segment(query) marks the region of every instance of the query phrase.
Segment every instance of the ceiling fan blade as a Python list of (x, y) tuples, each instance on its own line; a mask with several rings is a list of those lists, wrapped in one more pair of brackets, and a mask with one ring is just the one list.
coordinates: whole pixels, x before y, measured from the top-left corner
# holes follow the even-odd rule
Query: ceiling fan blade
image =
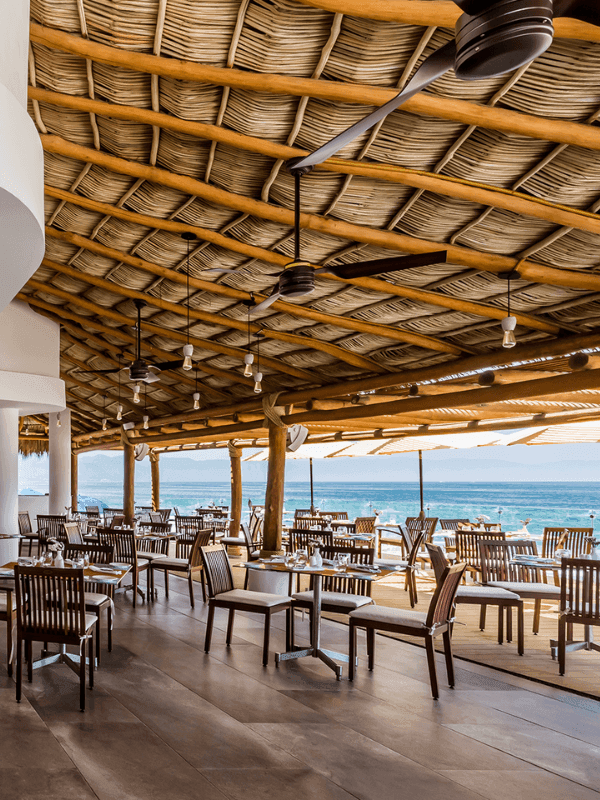
[(555, 0), (553, 8), (554, 17), (569, 17), (589, 23), (593, 25), (600, 26), (600, 7), (596, 0)]
[(171, 369), (177, 369), (182, 367), (185, 359), (179, 359), (163, 362), (147, 364), (149, 369), (156, 369), (160, 371)]
[(265, 310), (268, 308), (281, 297), (277, 286), (277, 290), (264, 300), (249, 311), (249, 314), (252, 315), (257, 312)]
[(317, 165), (333, 155), (358, 136), (368, 130), (409, 99), (427, 86), (454, 66), (456, 43), (452, 40), (429, 56), (421, 65), (399, 94), (382, 106), (307, 156), (293, 161), (293, 172)]
[(438, 251), (429, 253), (417, 254), (346, 264), (320, 268), (315, 274), (322, 274), (329, 273), (345, 280), (371, 276), (389, 272), (399, 271), (416, 267), (425, 266), (446, 262), (447, 251)]
[(142, 379), (142, 382), (148, 384), (152, 384), (160, 381), (160, 379), (158, 375), (151, 371), (149, 371), (148, 375), (146, 378)]
[(473, 16), (483, 13), (498, 2), (498, 0), (452, 0), (464, 13)]

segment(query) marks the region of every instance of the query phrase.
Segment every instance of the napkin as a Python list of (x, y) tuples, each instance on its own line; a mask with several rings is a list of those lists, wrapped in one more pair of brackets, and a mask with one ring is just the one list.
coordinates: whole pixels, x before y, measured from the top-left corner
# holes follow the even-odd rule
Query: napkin
[(380, 568), (377, 566), (366, 565), (360, 564), (354, 564), (354, 563), (350, 565), (352, 571), (357, 571), (371, 573), (375, 574), (380, 572)]
[(121, 571), (108, 567), (102, 567), (94, 566), (90, 565), (89, 569), (92, 571), (97, 572), (114, 575), (119, 575)]

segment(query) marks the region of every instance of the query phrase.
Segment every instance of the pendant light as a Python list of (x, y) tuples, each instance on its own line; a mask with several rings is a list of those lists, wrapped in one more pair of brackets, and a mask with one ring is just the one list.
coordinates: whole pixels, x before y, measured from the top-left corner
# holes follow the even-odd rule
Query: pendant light
[(256, 336), (257, 346), (257, 370), (254, 374), (254, 392), (258, 394), (262, 392), (262, 385), (261, 385), (263, 376), (260, 370), (260, 346), (261, 332), (259, 331)]
[(102, 430), (105, 431), (107, 430), (107, 426), (108, 420), (106, 417), (106, 395), (105, 393), (103, 400), (103, 413), (102, 426)]
[(143, 429), (148, 429), (149, 416), (147, 414), (147, 383), (144, 386), (144, 406), (143, 425)]
[(190, 242), (196, 240), (196, 235), (191, 232), (187, 231), (182, 233), (182, 237), (187, 243), (187, 261), (186, 276), (187, 298), (187, 342), (183, 347), (184, 362), (182, 366), (183, 370), (188, 371), (192, 369), (193, 346), (189, 341), (190, 313), (190, 290), (189, 283), (190, 261)]
[(517, 344), (514, 332), (517, 322), (516, 317), (511, 315), (510, 302), (510, 281), (518, 279), (521, 277), (519, 272), (515, 270), (510, 270), (512, 271), (499, 273), (499, 277), (507, 281), (507, 316), (501, 322), (501, 326), (504, 333), (502, 345), (505, 348), (512, 348)]
[(133, 403), (138, 404), (140, 403), (140, 394), (141, 388), (139, 384), (135, 384), (133, 388)]
[(56, 427), (61, 427), (61, 423), (60, 412), (57, 413), (56, 423)]
[(254, 305), (253, 301), (245, 301), (248, 308), (247, 344), (247, 351), (244, 357), (244, 377), (251, 377), (253, 373), (252, 369), (252, 365), (254, 361), (254, 356), (252, 352), (250, 352), (251, 341), (250, 316), (250, 310)]
[(123, 407), (120, 401), (121, 381), (121, 374), (120, 361), (121, 357), (119, 353), (118, 360), (119, 364), (118, 381), (118, 398), (117, 413), (116, 417), (117, 421), (121, 421), (123, 414)]
[(196, 368), (195, 381), (195, 391), (193, 394), (193, 410), (199, 410), (200, 406), (200, 394), (198, 390), (198, 371)]

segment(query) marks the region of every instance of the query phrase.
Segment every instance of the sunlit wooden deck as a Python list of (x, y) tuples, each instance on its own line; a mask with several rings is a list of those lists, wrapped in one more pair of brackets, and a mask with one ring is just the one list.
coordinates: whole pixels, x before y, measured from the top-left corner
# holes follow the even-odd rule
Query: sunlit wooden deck
[[(15, 702), (13, 682), (5, 676), (0, 679), (2, 717), (0, 783), (2, 800), (85, 800), (96, 797), (105, 800), (180, 800), (189, 798), (245, 800), (273, 797), (283, 800), (386, 799), (405, 796), (418, 800), (509, 800), (525, 796), (530, 800), (592, 800), (600, 789), (600, 703), (457, 659), (457, 689), (443, 688), (439, 703), (431, 699), (423, 650), (402, 642), (379, 638), (376, 669), (370, 674), (362, 661), (355, 684), (336, 682), (328, 668), (308, 660), (263, 668), (260, 663), (261, 621), (238, 613), (232, 647), (224, 646), (226, 616), (218, 611), (211, 655), (203, 654), (205, 608), (201, 602), (191, 612), (184, 582), (172, 578), (171, 598), (132, 609), (129, 597), (118, 596), (114, 652), (105, 657), (85, 714), (78, 711), (76, 676), (63, 666), (37, 671), (20, 707)], [(323, 634), (330, 646), (345, 647), (347, 629), (335, 622), (325, 622)], [(284, 648), (284, 616), (274, 622), (272, 650)], [(459, 625), (456, 638), (457, 651), (470, 648)], [(491, 629), (482, 639), (484, 648), (490, 648)], [(306, 624), (298, 623), (299, 636), (307, 635)]]

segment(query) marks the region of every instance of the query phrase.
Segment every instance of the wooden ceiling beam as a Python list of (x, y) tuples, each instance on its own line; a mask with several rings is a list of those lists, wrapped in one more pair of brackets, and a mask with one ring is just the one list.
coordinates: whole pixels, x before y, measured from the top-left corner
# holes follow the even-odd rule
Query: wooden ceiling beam
[[(562, 204), (555, 203), (520, 192), (454, 177), (383, 163), (367, 163), (337, 158), (318, 165), (317, 169), (396, 183), (479, 204), (500, 208), (516, 213), (541, 219), (559, 225), (600, 234), (600, 219), (596, 214)], [(138, 122), (162, 129), (180, 132), (206, 140), (223, 143), (242, 150), (266, 155), (273, 158), (285, 160), (305, 155), (308, 151), (235, 132), (223, 127), (179, 118), (172, 115), (143, 108), (118, 104), (50, 91), (43, 88), (28, 86), (29, 98), (64, 108), (75, 109), (111, 118)]]
[[(453, 29), (462, 11), (455, 3), (444, 0), (425, 1), (419, 0), (298, 0), (303, 5), (326, 10), (336, 13), (368, 19), (424, 26), (439, 26)], [(554, 36), (560, 38), (572, 38), (600, 42), (600, 28), (590, 24), (569, 18), (558, 18), (553, 20)]]
[[(83, 389), (100, 394), (103, 390), (85, 383), (77, 378), (73, 377), (70, 373), (61, 371), (60, 376), (65, 382), (69, 382)], [(126, 407), (132, 412), (141, 413), (138, 407), (122, 396), (121, 398), (112, 398), (114, 402), (119, 403)]]
[[(150, 74), (271, 94), (319, 98), (337, 102), (381, 106), (396, 96), (397, 90), (366, 85), (266, 73), (258, 73), (191, 62), (112, 47), (59, 30), (31, 23), (30, 36), (32, 41), (53, 49), (78, 55), (89, 60)], [(429, 93), (420, 93), (403, 104), (402, 109), (406, 111), (544, 140), (600, 150), (600, 130), (593, 126), (563, 120), (545, 118), (497, 107), (486, 106), (457, 99), (442, 97)], [(585, 26), (591, 30), (597, 30), (592, 26)]]
[[(427, 367), (399, 372), (389, 375), (338, 382), (324, 387), (287, 392), (280, 395), (278, 401), (281, 405), (300, 404), (308, 401), (332, 398), (344, 398), (349, 395), (391, 387), (407, 386), (424, 381), (462, 380), (476, 372), (508, 365), (518, 366), (529, 361), (537, 362), (552, 357), (564, 356), (576, 351), (600, 347), (600, 332), (590, 334), (567, 337), (544, 343), (542, 348), (539, 343), (519, 345), (510, 350), (502, 349), (495, 352)], [(195, 419), (221, 417), (229, 415), (255, 412), (262, 409), (262, 400), (246, 398), (228, 405), (221, 405), (195, 412), (189, 412), (154, 421), (151, 425), (190, 421)], [(550, 376), (543, 372), (542, 377), (565, 377), (564, 375)]]
[[(463, 266), (497, 273), (517, 268), (524, 279), (540, 283), (596, 291), (600, 290), (600, 275), (582, 271), (559, 269), (528, 261), (474, 250), (455, 245), (429, 241), (386, 230), (381, 230), (307, 213), (300, 213), (300, 227), (350, 240), (408, 253), (424, 253), (442, 249), (447, 251), (447, 261)], [(41, 140), (45, 151), (101, 166), (111, 171), (160, 184), (192, 196), (198, 196), (224, 207), (290, 226), (294, 224), (294, 209), (288, 209), (221, 189), (188, 176), (176, 174), (160, 168), (124, 159), (73, 143), (55, 135), (41, 134)], [(600, 139), (600, 126), (596, 130)]]
[[(428, 346), (420, 341), (412, 341), (420, 335), (403, 331), (394, 326), (363, 321), (359, 319), (326, 313), (283, 301), (278, 301), (272, 305), (275, 310), (323, 324), (328, 324), (355, 333), (359, 332), (368, 333), (393, 339)], [(75, 234), (46, 227), (46, 235), (88, 250), (104, 257), (121, 261), (145, 272), (160, 276), (184, 286), (187, 282), (186, 274), (156, 264)], [(241, 301), (250, 300), (252, 296), (250, 292), (240, 290), (220, 284), (190, 276), (189, 281), (190, 285), (203, 291)], [(267, 297), (257, 291), (256, 297), (262, 299)]]
[[(253, 246), (210, 230), (170, 220), (165, 220), (129, 211), (120, 207), (98, 202), (64, 190), (55, 188), (45, 184), (45, 195), (137, 225), (168, 231), (177, 234), (187, 231), (193, 232), (201, 239), (212, 243), (225, 249), (283, 267), (290, 262), (289, 258), (273, 251)], [(471, 301), (422, 289), (397, 285), (381, 279), (367, 278), (342, 281), (334, 276), (329, 275), (326, 280), (333, 280), (404, 298), (412, 299), (451, 310), (457, 310), (492, 319), (502, 319), (505, 314), (503, 309), (483, 303)], [(560, 329), (556, 324), (547, 322), (531, 314), (515, 313), (519, 325), (554, 333)], [(272, 307), (278, 308), (278, 303)]]
[[(267, 338), (297, 344), (306, 348), (322, 351), (340, 360), (369, 372), (381, 372), (388, 371), (370, 359), (357, 355), (338, 346), (308, 337), (276, 331), (251, 323), (250, 330), (255, 334), (260, 331)], [(43, 263), (59, 272), (70, 275), (91, 285), (98, 286), (118, 296), (144, 300), (150, 306), (177, 314), (185, 320), (187, 308), (178, 305), (97, 277), (45, 259)], [(248, 324), (243, 319), (239, 320), (190, 308), (189, 313), (190, 318), (245, 332), (248, 330)], [(73, 298), (72, 302), (81, 305), (88, 304), (94, 312), (108, 316), (107, 310), (73, 295), (46, 284), (30, 279), (27, 285), (39, 291), (46, 291), (64, 299)], [(253, 387), (253, 381), (240, 375), (229, 373), (208, 365), (206, 371)], [(149, 323), (142, 319), (142, 326), (149, 330)], [(203, 370), (203, 362), (198, 362), (198, 369)], [(240, 360), (246, 351), (241, 351)], [(267, 360), (263, 358), (263, 364), (267, 365)], [(186, 334), (180, 335), (187, 341)], [(310, 382), (314, 383), (314, 377)]]
[[(112, 310), (96, 306), (88, 301), (48, 285), (29, 280), (29, 285), (36, 290), (57, 296), (94, 313), (119, 322), (130, 327), (135, 324), (135, 320)], [(246, 351), (213, 341), (190, 336), (188, 341), (198, 348), (238, 358), (241, 364)], [(262, 361), (264, 365), (283, 373), (302, 378), (311, 383), (319, 383), (318, 378), (309, 373), (287, 365), (282, 366), (279, 360), (263, 356)], [(142, 328), (154, 335), (158, 335), (179, 342), (186, 343), (188, 337), (184, 333), (148, 323), (142, 318)], [(17, 298), (56, 312), (57, 307), (44, 302), (38, 298), (20, 293)], [(65, 310), (65, 315), (69, 318), (101, 330), (101, 325), (85, 317), (81, 317)], [(135, 338), (109, 326), (102, 326), (105, 332), (135, 344)], [(171, 353), (158, 350), (142, 340), (142, 347), (157, 356), (169, 360), (173, 357)], [(207, 365), (202, 361), (195, 362), (199, 371), (212, 375), (217, 375), (217, 368)], [(219, 396), (223, 400), (231, 400), (226, 394), (210, 387), (205, 387)], [(237, 379), (238, 374), (229, 374), (229, 380)], [(219, 376), (223, 372), (219, 369)]]

